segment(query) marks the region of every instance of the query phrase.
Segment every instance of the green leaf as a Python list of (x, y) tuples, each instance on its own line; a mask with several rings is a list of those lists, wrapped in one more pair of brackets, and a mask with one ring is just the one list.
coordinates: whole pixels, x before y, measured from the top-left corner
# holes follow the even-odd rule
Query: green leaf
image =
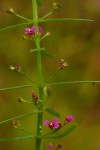
[(41, 5), (42, 1), (43, 0), (37, 0), (37, 4), (40, 5)]
[(93, 86), (96, 82), (96, 84), (100, 84), (100, 81), (70, 81), (66, 82), (59, 82), (55, 83), (57, 82), (48, 84), (46, 85), (51, 86), (55, 86), (59, 85), (72, 84), (93, 84)]
[(20, 137), (10, 138), (0, 138), (0, 141), (12, 141), (23, 140), (27, 139), (36, 138), (36, 135), (31, 135), (33, 136), (20, 136), (22, 137), (18, 136)]
[(41, 53), (43, 56), (52, 57), (54, 57), (54, 54), (48, 52), (44, 50), (42, 50)]
[(46, 138), (59, 139), (70, 134), (76, 127), (78, 125), (75, 124), (65, 130), (64, 132), (59, 135), (55, 136), (52, 136), (50, 135), (44, 137)]
[(48, 19), (40, 19), (39, 22), (63, 22), (72, 21), (76, 21), (89, 22), (94, 21), (95, 20), (87, 19), (83, 19), (69, 18), (52, 18)]
[(27, 22), (15, 25), (9, 26), (4, 28), (0, 28), (0, 31), (4, 31), (5, 30), (17, 28), (23, 26), (27, 25), (32, 23), (32, 21), (28, 22)]
[(49, 108), (47, 108), (44, 110), (51, 114), (57, 117), (60, 117), (60, 114), (54, 110)]
[(0, 87), (0, 91), (12, 90), (24, 88), (29, 88), (30, 87), (37, 86), (37, 84), (33, 83), (35, 84), (27, 85), (17, 86), (13, 87), (1, 88)]
[(20, 119), (20, 118), (32, 115), (37, 113), (39, 111), (35, 110), (34, 111), (21, 115), (8, 119), (0, 122), (0, 125), (4, 123), (9, 122), (16, 119)]

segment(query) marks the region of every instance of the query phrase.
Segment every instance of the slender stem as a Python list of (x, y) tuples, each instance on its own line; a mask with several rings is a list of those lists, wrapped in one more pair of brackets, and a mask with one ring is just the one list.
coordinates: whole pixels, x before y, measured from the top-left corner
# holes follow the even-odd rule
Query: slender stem
[(69, 81), (67, 82), (58, 82), (47, 84), (49, 86), (54, 86), (68, 84), (94, 84), (92, 85), (96, 84), (100, 84), (100, 81)]
[(36, 135), (31, 135), (29, 136), (24, 136), (18, 137), (20, 136), (13, 138), (0, 138), (0, 141), (13, 141), (19, 140), (23, 140), (27, 139), (25, 140), (29, 139), (36, 138)]
[(27, 21), (31, 21), (31, 19), (29, 19), (20, 15), (16, 13), (13, 14), (18, 17)]
[(43, 86), (42, 71), (41, 57), (40, 48), (40, 37), (37, 35), (39, 35), (38, 28), (38, 17), (37, 6), (37, 2), (36, 0), (32, 0), (33, 12), (34, 25), (36, 26), (36, 30), (35, 35), (36, 36), (35, 41), (36, 49), (38, 49), (37, 53), (36, 51), (37, 57), (37, 70), (38, 76), (39, 92), (39, 98), (41, 101), (41, 103), (40, 103), (38, 108), (39, 110), (37, 122), (37, 131), (36, 146), (36, 150), (40, 150), (41, 146), (42, 133), (42, 129), (43, 115)]
[(29, 21), (19, 24), (14, 25), (2, 28), (0, 28), (0, 31), (2, 31), (10, 29), (18, 28), (19, 27), (28, 25), (33, 23), (33, 21)]
[(35, 114), (39, 111), (35, 110), (33, 111), (28, 113), (18, 116), (5, 120), (0, 122), (0, 125), (4, 123), (9, 122), (16, 119), (20, 119), (20, 118), (24, 117)]
[(55, 11), (53, 10), (51, 11), (41, 18), (44, 19), (50, 15)]
[(21, 74), (34, 84), (36, 84), (25, 72), (21, 71), (22, 72), (18, 72)]
[(55, 78), (57, 74), (62, 70), (58, 69), (57, 69), (47, 82), (49, 82)]
[(30, 135), (34, 135), (29, 131), (27, 130), (23, 127), (19, 128), (17, 129), (19, 129)]
[(18, 89), (27, 88), (35, 86), (38, 86), (38, 84), (34, 83), (35, 84), (25, 85), (17, 86), (4, 88), (0, 88), (0, 91), (13, 90)]

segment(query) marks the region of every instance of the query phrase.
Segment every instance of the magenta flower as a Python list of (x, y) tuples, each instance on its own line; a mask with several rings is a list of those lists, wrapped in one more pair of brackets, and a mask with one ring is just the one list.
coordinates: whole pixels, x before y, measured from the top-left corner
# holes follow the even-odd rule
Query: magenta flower
[(41, 26), (39, 27), (38, 28), (40, 36), (43, 32), (43, 30)]
[(32, 28), (25, 28), (25, 32), (26, 30), (25, 34), (31, 35), (35, 34), (35, 32), (36, 26), (32, 26)]
[[(26, 30), (25, 34), (32, 35), (34, 35), (35, 34), (36, 26), (32, 26), (32, 28), (25, 28), (25, 32)], [(40, 36), (43, 32), (43, 30), (41, 26), (39, 27), (38, 28)]]
[(48, 146), (48, 150), (52, 150), (54, 148), (53, 144), (49, 143)]
[(76, 119), (71, 115), (69, 116), (67, 116), (65, 120), (65, 121), (70, 122), (74, 121)]
[(47, 120), (44, 121), (44, 125), (45, 125), (52, 129), (56, 129), (60, 127), (61, 123), (58, 121), (59, 120), (55, 118), (52, 122), (51, 122)]

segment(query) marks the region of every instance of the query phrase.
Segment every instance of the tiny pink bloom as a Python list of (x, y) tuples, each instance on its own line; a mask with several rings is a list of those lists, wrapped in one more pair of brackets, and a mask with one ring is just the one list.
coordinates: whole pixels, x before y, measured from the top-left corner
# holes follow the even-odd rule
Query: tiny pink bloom
[(52, 129), (56, 129), (60, 127), (59, 126), (62, 124), (58, 121), (59, 120), (55, 118), (52, 122), (51, 122), (47, 120), (44, 121), (44, 125), (45, 125)]
[(25, 34), (31, 35), (35, 34), (35, 32), (36, 26), (32, 26), (32, 28), (25, 28), (25, 32), (26, 30)]
[(38, 28), (40, 34), (44, 33), (43, 32), (43, 30), (41, 26)]
[(48, 150), (52, 150), (54, 148), (53, 144), (49, 143), (48, 146)]
[(75, 120), (75, 118), (71, 115), (69, 116), (67, 116), (65, 120), (68, 122), (71, 122)]
[(50, 124), (51, 123), (47, 120), (45, 120), (44, 123), (44, 125), (49, 126)]
[[(25, 28), (25, 34), (32, 35), (34, 35), (35, 34), (36, 26), (32, 26), (32, 28)], [(43, 33), (43, 30), (41, 26), (39, 28), (38, 26), (39, 34), (41, 34)]]

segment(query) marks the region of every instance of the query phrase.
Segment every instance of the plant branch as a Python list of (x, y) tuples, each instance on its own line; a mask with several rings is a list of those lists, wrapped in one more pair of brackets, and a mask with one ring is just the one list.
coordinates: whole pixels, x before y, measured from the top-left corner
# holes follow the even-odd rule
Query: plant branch
[(100, 84), (100, 81), (69, 81), (71, 82), (67, 81), (69, 82), (58, 82), (47, 84), (49, 86), (54, 86), (68, 84), (94, 84), (92, 85), (96, 84)]
[(18, 89), (27, 88), (35, 86), (38, 86), (38, 84), (34, 83), (35, 84), (25, 85), (17, 86), (13, 87), (1, 88), (0, 87), (0, 91), (13, 90)]
[(16, 119), (20, 119), (20, 118), (24, 117), (35, 114), (39, 111), (36, 110), (32, 111), (32, 112), (21, 115), (8, 119), (0, 122), (0, 125), (4, 123), (9, 122)]

